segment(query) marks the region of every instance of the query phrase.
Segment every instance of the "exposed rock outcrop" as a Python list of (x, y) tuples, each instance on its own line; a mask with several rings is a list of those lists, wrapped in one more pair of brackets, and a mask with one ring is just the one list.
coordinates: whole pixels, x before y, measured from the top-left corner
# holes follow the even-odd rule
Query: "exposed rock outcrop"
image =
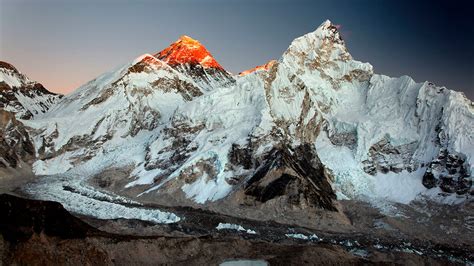
[(0, 167), (7, 167), (16, 168), (21, 161), (24, 162), (31, 163), (35, 156), (35, 149), (27, 129), (22, 123), (16, 119), (15, 114), (0, 109)]
[(39, 234), (43, 233), (49, 236), (58, 237), (65, 239), (74, 238), (83, 238), (98, 231), (86, 223), (71, 215), (60, 203), (49, 201), (42, 201), (25, 199), (7, 194), (0, 194), (0, 212), (2, 215), (0, 222), (0, 232), (6, 240), (14, 242), (27, 240), (35, 234)]
[(437, 158), (430, 163), (429, 164), (423, 178), (423, 185), (428, 188), (439, 187), (443, 192), (460, 194), (473, 193), (472, 186), (472, 180), (469, 165), (467, 164), (465, 155), (458, 153), (450, 153), (445, 149), (441, 149)]
[(287, 204), (303, 208), (308, 207), (315, 207), (335, 211), (336, 208), (333, 202), (337, 198), (330, 185), (330, 178), (313, 150), (307, 144), (294, 149), (286, 148), (276, 149), (267, 154), (266, 158), (254, 174), (248, 181), (245, 187), (245, 194), (252, 197), (257, 201), (262, 203), (280, 197), (286, 197)]
[(370, 147), (369, 152), (369, 159), (363, 162), (364, 166), (364, 171), (372, 175), (376, 174), (378, 172), (387, 173), (390, 171), (398, 173), (404, 170), (411, 172), (415, 170), (419, 167), (419, 163), (414, 161), (413, 156), (416, 150), (418, 143), (414, 142), (408, 144), (393, 146), (387, 138), (384, 138)]

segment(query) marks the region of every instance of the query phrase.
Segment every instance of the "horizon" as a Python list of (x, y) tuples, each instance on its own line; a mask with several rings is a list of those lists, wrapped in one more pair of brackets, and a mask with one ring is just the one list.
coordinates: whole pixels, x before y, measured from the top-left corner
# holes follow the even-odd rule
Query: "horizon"
[[(418, 82), (430, 81), (441, 87), (464, 92), (469, 99), (474, 100), (474, 19), (468, 16), (468, 8), (471, 4), (467, 1), (460, 3), (455, 7), (440, 1), (422, 1), (412, 5), (406, 1), (386, 1), (382, 4), (368, 1), (341, 1), (338, 5), (331, 3), (298, 1), (299, 5), (283, 1), (246, 1), (242, 2), (230, 1), (227, 5), (211, 0), (196, 3), (188, 1), (162, 2), (168, 5), (161, 8), (158, 3), (144, 0), (132, 4), (125, 1), (67, 1), (47, 0), (39, 4), (31, 0), (12, 1), (0, 0), (0, 36), (2, 40), (0, 48), (0, 59), (12, 64), (31, 79), (42, 83), (47, 89), (57, 93), (67, 94), (89, 81), (126, 63), (143, 54), (153, 54), (167, 47), (184, 34), (201, 42), (224, 68), (233, 74), (264, 64), (273, 59), (279, 59), (293, 39), (313, 31), (327, 19), (339, 26), (345, 43), (354, 59), (372, 64), (376, 73), (396, 77), (408, 75)], [(370, 8), (374, 14), (373, 18), (358, 17), (358, 9)], [(17, 21), (11, 17), (26, 13), (23, 20)], [(186, 15), (201, 14), (199, 21)], [(174, 14), (180, 14), (180, 20), (176, 20)], [(391, 11), (388, 16), (382, 12)], [(446, 36), (449, 29), (453, 33)], [(286, 16), (288, 20), (279, 19)]]

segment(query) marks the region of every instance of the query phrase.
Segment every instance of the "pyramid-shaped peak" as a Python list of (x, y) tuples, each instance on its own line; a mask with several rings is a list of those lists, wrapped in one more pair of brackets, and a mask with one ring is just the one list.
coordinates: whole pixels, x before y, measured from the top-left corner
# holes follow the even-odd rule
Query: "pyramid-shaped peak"
[(157, 58), (165, 62), (171, 66), (184, 65), (186, 64), (191, 65), (200, 65), (204, 68), (212, 68), (223, 69), (222, 67), (214, 58), (204, 45), (203, 45), (197, 40), (186, 35), (182, 35), (177, 41), (173, 43), (168, 47), (154, 55)]
[(196, 41), (198, 41), (193, 38), (187, 35), (183, 35), (178, 39), (183, 40)]
[(192, 43), (200, 44), (201, 43), (197, 40), (187, 35), (182, 35), (178, 40), (178, 41)]
[(316, 30), (314, 33), (321, 39), (326, 38), (330, 38), (337, 42), (342, 41), (342, 39), (338, 30), (339, 26), (337, 25), (331, 24), (333, 23), (329, 20), (325, 20)]
[(343, 40), (338, 30), (339, 26), (332, 24), (331, 20), (326, 20), (314, 31), (297, 38), (291, 43), (286, 53), (294, 54), (291, 52), (307, 52), (311, 50), (316, 51), (323, 47), (323, 45), (325, 50), (332, 50), (337, 49), (344, 53), (348, 53)]
[(329, 19), (327, 19), (318, 27), (326, 27), (326, 28), (334, 25), (332, 23)]

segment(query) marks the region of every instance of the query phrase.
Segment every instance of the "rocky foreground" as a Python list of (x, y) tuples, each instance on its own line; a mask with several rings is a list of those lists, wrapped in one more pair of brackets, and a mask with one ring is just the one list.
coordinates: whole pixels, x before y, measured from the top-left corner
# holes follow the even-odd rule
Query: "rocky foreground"
[[(473, 245), (462, 241), (449, 247), (445, 244), (418, 240), (407, 242), (403, 238), (397, 239), (385, 237), (381, 234), (344, 234), (332, 232), (317, 232), (313, 230), (270, 222), (247, 221), (238, 218), (184, 208), (174, 211), (187, 216), (185, 220), (177, 224), (161, 225), (135, 220), (100, 220), (88, 217), (77, 217), (72, 215), (56, 202), (32, 200), (2, 193), (0, 197), (0, 211), (2, 215), (0, 222), (0, 257), (3, 264), (72, 265), (111, 265), (176, 264), (217, 265), (223, 262), (237, 259), (256, 260), (274, 265), (347, 264), (378, 264), (382, 263), (411, 265), (428, 264), (432, 265), (461, 264), (472, 263)], [(252, 228), (251, 232), (223, 226), (233, 224), (242, 224), (244, 228)], [(294, 233), (288, 234), (289, 227)]]

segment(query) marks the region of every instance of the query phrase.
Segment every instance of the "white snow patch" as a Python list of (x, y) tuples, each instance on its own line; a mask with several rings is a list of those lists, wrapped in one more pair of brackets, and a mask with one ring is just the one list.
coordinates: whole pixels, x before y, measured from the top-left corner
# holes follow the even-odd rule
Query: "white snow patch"
[(304, 234), (298, 233), (288, 233), (290, 234), (285, 234), (286, 237), (291, 238), (306, 240), (311, 240), (318, 241), (322, 240), (315, 234), (309, 235), (309, 236)]
[(418, 170), (410, 173), (404, 170), (400, 173), (396, 173), (390, 172), (386, 174), (381, 173), (375, 174), (374, 185), (374, 191), (376, 196), (380, 198), (385, 199), (392, 202), (407, 204), (414, 200), (419, 195), (428, 189), (422, 185), (422, 177), (425, 171), (425, 168), (419, 168)]
[(228, 223), (219, 223), (217, 227), (215, 228), (218, 230), (222, 230), (226, 229), (239, 231), (243, 231), (249, 234), (256, 234), (256, 231), (250, 229), (246, 229), (244, 228), (240, 225)]

